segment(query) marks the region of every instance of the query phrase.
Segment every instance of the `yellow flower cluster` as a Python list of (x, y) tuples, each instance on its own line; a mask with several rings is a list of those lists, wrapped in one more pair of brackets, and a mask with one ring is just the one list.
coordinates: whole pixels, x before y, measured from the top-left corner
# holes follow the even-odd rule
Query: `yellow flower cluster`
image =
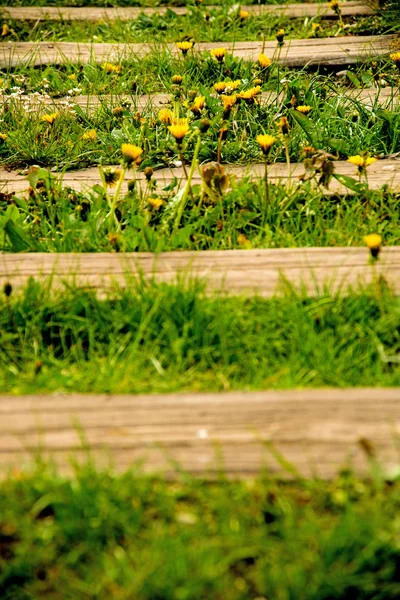
[(96, 130), (92, 129), (91, 129), (83, 133), (81, 140), (95, 141), (97, 139), (97, 135)]
[(115, 65), (109, 62), (104, 62), (102, 65), (102, 69), (107, 73), (112, 74), (110, 73), (118, 74), (121, 72), (123, 67), (120, 65)]
[(54, 113), (42, 115), (41, 120), (50, 124), (53, 124), (58, 117), (60, 113), (56, 112)]

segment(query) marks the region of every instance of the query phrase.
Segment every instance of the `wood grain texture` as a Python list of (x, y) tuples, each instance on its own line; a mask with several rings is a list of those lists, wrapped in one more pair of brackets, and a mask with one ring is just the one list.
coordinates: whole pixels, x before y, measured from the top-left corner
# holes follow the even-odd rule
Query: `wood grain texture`
[(200, 279), (204, 282), (209, 293), (220, 292), (228, 294), (257, 294), (264, 297), (271, 297), (283, 291), (287, 283), (296, 289), (305, 291), (309, 295), (315, 295), (327, 288), (332, 292), (347, 293), (350, 287), (354, 289), (376, 280), (381, 275), (396, 293), (400, 294), (400, 246), (383, 248), (379, 262), (371, 269), (368, 250), (362, 247), (311, 248), (207, 251), (179, 251), (156, 254), (150, 253), (88, 253), (76, 254), (70, 253), (48, 254), (44, 253), (12, 254), (0, 254), (0, 286), (10, 282), (16, 290), (25, 286), (31, 276), (39, 281), (47, 281), (51, 278), (51, 287), (62, 289), (65, 283), (96, 290), (101, 295), (117, 286), (126, 287), (134, 279), (139, 276), (159, 282), (175, 283), (178, 278)]
[[(94, 43), (90, 44), (66, 42), (1, 42), (0, 47), (0, 68), (11, 68), (22, 65), (38, 66), (43, 64), (82, 63), (92, 62), (99, 63), (106, 61), (118, 62), (131, 59), (138, 59), (155, 52), (159, 53), (163, 50), (175, 56), (179, 56), (180, 52), (174, 44), (109, 44)], [(353, 64), (365, 59), (387, 55), (394, 48), (397, 37), (393, 35), (383, 36), (354, 36), (307, 40), (308, 39), (296, 39), (287, 41), (279, 53), (278, 62), (289, 67), (303, 67), (307, 65), (343, 66)], [(252, 61), (256, 61), (263, 48), (263, 42), (246, 42), (226, 43), (217, 42), (213, 43), (196, 43), (193, 53), (198, 54), (219, 47), (224, 47), (236, 58)], [(277, 47), (276, 41), (267, 41), (264, 48), (265, 53), (272, 57)]]
[[(108, 109), (125, 104), (129, 105), (131, 110), (139, 111), (156, 110), (169, 105), (171, 96), (167, 94), (150, 94), (139, 95), (135, 94), (107, 95), (81, 95), (68, 97), (68, 101), (75, 106), (79, 106), (84, 112), (93, 113), (102, 107)], [(356, 103), (361, 103), (365, 106), (385, 108), (392, 110), (400, 104), (400, 92), (399, 88), (386, 87), (382, 88), (350, 89), (341, 87), (332, 92), (328, 92), (327, 99), (335, 99), (342, 104), (349, 104), (354, 109)], [(18, 97), (7, 95), (0, 95), (0, 105), (16, 106), (22, 105), (26, 102), (33, 102), (38, 111), (51, 109), (60, 110), (65, 106), (66, 98), (48, 98), (41, 96), (35, 101), (31, 95), (24, 95)], [(261, 105), (285, 100), (286, 94), (272, 91), (266, 91), (261, 94), (260, 101)]]
[[(186, 15), (190, 10), (186, 7), (157, 7), (153, 8), (129, 7), (108, 8), (100, 7), (43, 7), (0, 7), (0, 15), (4, 18), (10, 18), (16, 20), (43, 21), (43, 20), (88, 21), (94, 22), (115, 20), (126, 21), (137, 18), (141, 13), (148, 16), (157, 15), (164, 15), (168, 9), (179, 15)], [(328, 3), (300, 3), (296, 4), (272, 5), (258, 5), (242, 6), (242, 10), (248, 11), (252, 15), (268, 14), (277, 15), (283, 15), (288, 18), (302, 18), (306, 17), (337, 18)], [(365, 2), (359, 1), (351, 1), (341, 3), (342, 16), (352, 16), (369, 15), (375, 12), (373, 8)], [(218, 10), (218, 6), (205, 6), (200, 13)]]
[(102, 395), (0, 396), (0, 471), (28, 464), (39, 448), (42, 454), (56, 461), (63, 471), (68, 470), (70, 457), (84, 457), (79, 430), (83, 433), (94, 457), (101, 465), (111, 460), (119, 470), (128, 468), (137, 461), (142, 461), (146, 471), (161, 471), (173, 474), (175, 470), (172, 461), (177, 461), (181, 467), (193, 474), (213, 476), (222, 469), (229, 475), (235, 477), (253, 476), (266, 468), (281, 475), (288, 475), (268, 451), (268, 444), (272, 444), (301, 474), (330, 478), (342, 467), (351, 464), (362, 473), (369, 463), (358, 442), (367, 439), (375, 449), (382, 464), (389, 468), (398, 465), (398, 436), (400, 432), (400, 389), (354, 389), (334, 389), (222, 393), (121, 396)]
[[(368, 168), (368, 181), (371, 189), (380, 189), (384, 184), (394, 191), (400, 191), (400, 160), (394, 159), (378, 160)], [(62, 179), (63, 185), (74, 189), (78, 191), (82, 191), (101, 183), (99, 172), (97, 166), (88, 169), (66, 172)], [(0, 192), (27, 194), (29, 189), (29, 184), (24, 174), (20, 171), (7, 171), (0, 168)], [(254, 179), (261, 179), (264, 174), (264, 164), (255, 164), (245, 165), (225, 165), (226, 171), (230, 177), (242, 178), (248, 176)], [(178, 180), (181, 187), (185, 182), (182, 166), (161, 169), (154, 171), (154, 178), (161, 187), (171, 182), (175, 176)], [(281, 162), (270, 165), (269, 172), (270, 182), (287, 181), (287, 166)], [(357, 168), (346, 161), (334, 161), (336, 173), (357, 177)], [(326, 194), (352, 194), (351, 190), (340, 184), (337, 180), (333, 179)], [(306, 172), (302, 163), (297, 164), (292, 163), (291, 176), (293, 185)], [(192, 181), (194, 185), (201, 182), (200, 174), (196, 172)], [(144, 182), (144, 176), (142, 172), (138, 172), (138, 181)], [(123, 192), (127, 192), (127, 183), (125, 182), (122, 187)]]

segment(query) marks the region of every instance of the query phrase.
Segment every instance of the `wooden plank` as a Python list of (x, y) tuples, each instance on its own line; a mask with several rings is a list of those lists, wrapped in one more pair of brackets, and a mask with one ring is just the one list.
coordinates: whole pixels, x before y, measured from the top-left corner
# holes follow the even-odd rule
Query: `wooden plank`
[[(142, 111), (158, 109), (170, 103), (172, 95), (159, 93), (160, 94), (147, 94), (139, 95), (135, 94), (107, 95), (81, 95), (69, 97), (55, 98), (39, 96), (34, 103), (38, 111), (42, 108), (46, 110), (50, 108), (61, 111), (65, 105), (66, 100), (89, 113), (93, 113), (101, 107), (115, 107), (126, 103), (134, 110)], [(378, 106), (382, 108), (392, 109), (400, 103), (400, 97), (399, 88), (387, 87), (383, 88), (372, 88), (358, 89), (340, 88), (328, 94), (327, 99), (335, 99), (341, 102), (359, 102), (367, 106)], [(0, 95), (0, 105), (9, 104), (17, 105), (33, 99), (31, 95), (14, 96), (6, 95)], [(261, 105), (284, 99), (285, 94), (272, 91), (266, 91), (261, 94)]]
[[(137, 60), (154, 52), (160, 53), (164, 50), (174, 56), (181, 56), (175, 44), (106, 44), (96, 43), (90, 44), (66, 42), (1, 42), (0, 47), (0, 68), (11, 68), (24, 65), (36, 66), (53, 64), (94, 62), (99, 63), (106, 61), (118, 62), (131, 59)], [(300, 39), (288, 40), (278, 54), (277, 60), (282, 64), (289, 67), (301, 67), (308, 65), (340, 66), (354, 64), (364, 59), (388, 55), (394, 47), (396, 38), (394, 34), (383, 36), (354, 36), (319, 39)], [(263, 50), (272, 57), (277, 48), (276, 41), (267, 41), (264, 46), (263, 42), (209, 43), (196, 43), (193, 53), (198, 54), (219, 47), (223, 47), (236, 58), (251, 61), (256, 61), (259, 53)]]
[(398, 466), (398, 436), (400, 432), (400, 388), (376, 389), (354, 388), (349, 389), (331, 389), (218, 393), (123, 396), (104, 395), (0, 396), (0, 472), (29, 463), (39, 448), (42, 456), (55, 460), (63, 471), (68, 470), (70, 457), (85, 457), (80, 436), (82, 431), (95, 459), (101, 463), (111, 460), (118, 469), (127, 469), (136, 461), (143, 460), (145, 471), (162, 471), (173, 475), (174, 469), (171, 460), (177, 461), (182, 468), (196, 475), (214, 476), (223, 468), (226, 474), (235, 477), (255, 476), (263, 468), (288, 476), (266, 448), (270, 442), (301, 474), (330, 478), (342, 467), (351, 463), (358, 471), (365, 472), (368, 462), (359, 441), (368, 440), (384, 466), (389, 468)]
[[(386, 185), (394, 191), (400, 191), (400, 160), (390, 159), (378, 160), (368, 168), (368, 181), (370, 188), (376, 190)], [(93, 167), (88, 169), (66, 172), (62, 179), (63, 185), (79, 191), (84, 191), (93, 186), (101, 183), (98, 167)], [(29, 184), (25, 176), (19, 171), (7, 171), (0, 168), (0, 192), (26, 194), (29, 190)], [(264, 174), (264, 163), (245, 165), (225, 165), (226, 172), (230, 176), (241, 178), (248, 176), (257, 179), (262, 178)], [(154, 178), (161, 187), (168, 184), (176, 177), (179, 181), (180, 186), (184, 185), (184, 175), (182, 167), (172, 168), (159, 169), (154, 172)], [(269, 178), (271, 182), (280, 181), (284, 182), (288, 180), (288, 173), (286, 163), (274, 163), (269, 168)], [(334, 161), (335, 173), (357, 177), (357, 168), (346, 161)], [(353, 193), (333, 178), (328, 191), (324, 190), (326, 194), (338, 194), (343, 195)], [(291, 170), (291, 176), (293, 184), (306, 172), (302, 163), (297, 164), (293, 163)], [(201, 183), (200, 173), (196, 172), (193, 178), (193, 184)], [(138, 172), (138, 181), (145, 182), (144, 176), (142, 172)], [(127, 192), (127, 184), (125, 181), (122, 187), (123, 192)]]
[(370, 283), (380, 276), (384, 277), (395, 293), (400, 294), (400, 246), (383, 248), (379, 262), (371, 268), (368, 251), (365, 247), (329, 248), (294, 248), (250, 250), (200, 251), (167, 252), (156, 255), (152, 253), (84, 253), (80, 254), (62, 253), (0, 254), (0, 287), (10, 282), (15, 289), (24, 287), (31, 276), (40, 281), (45, 281), (52, 277), (52, 287), (62, 288), (65, 282), (96, 290), (101, 295), (115, 286), (126, 287), (132, 279), (139, 275), (160, 282), (176, 283), (178, 277), (184, 276), (203, 280), (209, 293), (220, 292), (228, 294), (257, 294), (264, 297), (271, 297), (283, 290), (286, 282), (296, 289), (302, 289), (310, 295), (319, 294), (326, 286), (333, 292), (347, 293), (349, 288)]
[[(189, 9), (185, 7), (126, 7), (107, 8), (101, 7), (40, 7), (36, 6), (26, 7), (6, 7), (0, 7), (0, 16), (4, 19), (8, 18), (16, 20), (35, 21), (51, 20), (56, 21), (110, 21), (114, 20), (127, 21), (135, 19), (142, 13), (148, 16), (157, 15), (164, 15), (169, 9), (178, 15), (185, 15), (189, 13)], [(272, 5), (258, 5), (242, 6), (241, 9), (247, 11), (253, 16), (268, 14), (290, 18), (303, 18), (308, 17), (337, 18), (328, 3), (298, 3), (296, 4)], [(349, 1), (340, 4), (343, 17), (375, 14), (375, 9), (369, 4), (362, 1)], [(200, 12), (218, 10), (219, 6), (206, 6)]]

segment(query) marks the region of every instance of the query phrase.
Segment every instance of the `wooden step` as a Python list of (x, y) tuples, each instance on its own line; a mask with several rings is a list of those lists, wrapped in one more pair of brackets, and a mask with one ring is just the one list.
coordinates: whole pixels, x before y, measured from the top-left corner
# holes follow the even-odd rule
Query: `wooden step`
[[(368, 168), (368, 182), (370, 188), (376, 190), (386, 184), (392, 191), (400, 191), (400, 160), (392, 159), (378, 160)], [(98, 167), (92, 167), (87, 169), (66, 172), (62, 179), (63, 185), (79, 191), (83, 191), (101, 183)], [(7, 171), (0, 168), (0, 192), (26, 194), (29, 189), (29, 183), (22, 171)], [(264, 163), (245, 165), (225, 165), (227, 174), (239, 178), (250, 176), (256, 179), (262, 178), (264, 174)], [(185, 181), (182, 167), (171, 167), (154, 171), (154, 179), (158, 182), (159, 188), (168, 185), (174, 178), (178, 179), (180, 187), (184, 186)], [(269, 178), (271, 182), (280, 181), (284, 183), (288, 181), (288, 171), (285, 163), (274, 163), (269, 168)], [(357, 179), (357, 167), (345, 161), (333, 161), (335, 166), (335, 173), (350, 176)], [(322, 188), (326, 194), (352, 195), (352, 191), (333, 179), (328, 190)], [(305, 172), (303, 164), (292, 163), (291, 168), (291, 179), (294, 184)], [(192, 184), (202, 183), (200, 175), (197, 171), (192, 179)], [(139, 171), (135, 174), (140, 182), (146, 182), (143, 173)], [(122, 187), (123, 192), (127, 191), (128, 176)]]
[[(157, 110), (170, 103), (171, 95), (159, 93), (138, 95), (134, 94), (104, 95), (81, 95), (68, 97), (68, 101), (78, 106), (87, 113), (93, 113), (102, 106), (111, 108), (127, 103), (131, 109), (140, 111), (149, 110)], [(335, 99), (343, 103), (361, 103), (366, 106), (392, 109), (400, 104), (400, 88), (384, 87), (385, 88), (368, 88), (362, 89), (340, 88), (328, 93), (327, 99)], [(54, 108), (54, 110), (62, 110), (65, 105), (66, 98), (48, 98), (41, 96), (34, 102), (38, 109)], [(33, 100), (31, 95), (23, 95), (19, 97), (10, 97), (10, 95), (0, 95), (0, 106), (11, 102), (15, 105)], [(278, 100), (282, 101), (287, 95), (271, 91), (261, 93), (261, 104), (269, 104)]]
[(373, 281), (379, 276), (384, 277), (396, 294), (400, 293), (400, 246), (383, 248), (378, 263), (373, 266), (369, 265), (369, 250), (364, 247), (311, 248), (207, 251), (179, 251), (156, 254), (150, 253), (84, 253), (80, 254), (62, 253), (0, 254), (0, 290), (8, 282), (16, 289), (25, 287), (29, 278), (34, 277), (38, 282), (52, 277), (52, 286), (59, 288), (67, 281), (77, 286), (92, 288), (102, 295), (116, 284), (122, 287), (129, 285), (130, 277), (139, 275), (156, 281), (173, 283), (182, 275), (203, 280), (209, 293), (222, 292), (229, 294), (257, 294), (264, 297), (270, 297), (282, 290), (287, 282), (297, 290), (303, 289), (310, 295), (318, 294), (327, 286), (332, 293), (339, 291), (346, 294), (351, 286), (356, 289)]
[[(90, 44), (66, 42), (1, 42), (0, 47), (0, 68), (11, 68), (24, 65), (33, 66), (68, 63), (85, 63), (90, 62), (101, 63), (105, 61), (118, 62), (131, 59), (139, 59), (155, 52), (161, 53), (165, 51), (177, 57), (181, 55), (175, 44), (106, 44), (96, 43)], [(397, 39), (396, 35), (386, 35), (382, 36), (354, 36), (319, 39), (298, 39), (288, 40), (280, 50), (278, 59), (279, 63), (288, 67), (303, 67), (307, 65), (341, 66), (353, 64), (369, 58), (388, 55), (394, 47)], [(197, 43), (194, 47), (194, 53), (198, 54), (219, 47), (223, 47), (236, 58), (251, 61), (255, 61), (262, 50), (272, 58), (277, 49), (277, 42), (268, 40), (264, 46), (262, 42), (210, 43)]]
[[(8, 18), (18, 20), (41, 21), (45, 20), (62, 21), (89, 21), (93, 22), (114, 20), (127, 21), (135, 19), (142, 13), (148, 16), (157, 15), (164, 15), (169, 9), (178, 15), (186, 15), (190, 10), (186, 7), (168, 7), (164, 6), (151, 8), (145, 7), (119, 7), (115, 8), (93, 7), (48, 7), (44, 6), (18, 7), (7, 7), (0, 7), (0, 16), (4, 19)], [(259, 5), (241, 6), (241, 9), (253, 16), (268, 14), (290, 18), (303, 18), (307, 17), (336, 18), (335, 14), (328, 3), (295, 3), (297, 4), (269, 5)], [(358, 1), (340, 2), (341, 10), (344, 17), (374, 14), (375, 10), (368, 2)], [(206, 6), (200, 9), (201, 13), (218, 10), (219, 6)]]
[(398, 441), (400, 422), (400, 388), (353, 388), (349, 389), (312, 389), (277, 391), (151, 395), (54, 395), (0, 396), (0, 469), (2, 473), (13, 467), (18, 470), (31, 463), (36, 453), (55, 461), (63, 472), (70, 470), (70, 458), (87, 460), (87, 450), (82, 448), (82, 433), (97, 464), (108, 464), (110, 460), (118, 470), (128, 469), (141, 460), (146, 471), (176, 474), (173, 460), (189, 473), (213, 478), (223, 471), (228, 476), (240, 478), (254, 476), (266, 469), (284, 477), (293, 476), (273, 456), (269, 448), (272, 444), (300, 475), (331, 478), (343, 467), (351, 465), (362, 474), (366, 472), (369, 461), (362, 447), (368, 446), (387, 470), (398, 466)]

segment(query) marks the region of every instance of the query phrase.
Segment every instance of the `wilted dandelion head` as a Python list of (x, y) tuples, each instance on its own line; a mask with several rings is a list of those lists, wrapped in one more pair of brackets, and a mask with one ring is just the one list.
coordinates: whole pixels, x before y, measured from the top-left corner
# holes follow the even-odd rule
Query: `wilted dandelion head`
[(114, 107), (112, 111), (113, 116), (118, 117), (116, 118), (120, 118), (123, 116), (124, 112), (124, 108), (120, 106), (116, 106), (118, 107)]
[(286, 117), (282, 116), (276, 124), (280, 133), (284, 135), (286, 135), (289, 133), (290, 127), (289, 123)]
[(104, 178), (105, 182), (108, 187), (113, 187), (117, 184), (120, 179), (122, 175), (122, 171), (119, 169), (104, 169)]
[(142, 148), (132, 144), (123, 143), (121, 147), (122, 157), (124, 164), (129, 168), (135, 161), (135, 164), (139, 164), (141, 156), (143, 152)]

